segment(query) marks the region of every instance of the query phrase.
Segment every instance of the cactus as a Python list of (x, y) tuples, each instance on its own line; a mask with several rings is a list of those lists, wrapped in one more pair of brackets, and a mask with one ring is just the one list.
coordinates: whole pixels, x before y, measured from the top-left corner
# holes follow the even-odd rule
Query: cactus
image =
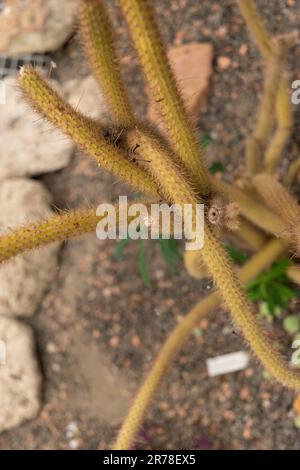
[[(273, 173), (276, 168), (283, 151), (291, 134), (293, 122), (291, 102), (288, 91), (288, 79), (286, 73), (282, 72), (275, 105), (277, 123), (278, 127), (265, 153), (264, 160), (264, 167), (266, 172)], [(267, 64), (272, 58), (272, 39), (260, 15), (254, 0), (236, 0), (250, 32), (263, 57), (264, 60)], [(249, 160), (253, 155), (254, 161), (248, 161), (247, 164), (250, 171), (255, 172), (257, 168), (256, 154), (257, 150), (257, 146), (254, 150), (250, 149), (251, 154), (247, 156)], [(292, 33), (287, 40), (286, 46), (292, 45), (297, 38), (297, 34)], [(272, 95), (268, 97), (272, 100)]]
[(289, 194), (285, 187), (272, 176), (267, 174), (257, 174), (254, 179), (254, 184), (257, 190), (265, 202), (273, 211), (279, 215), (285, 224), (285, 229), (283, 235), (290, 240), (291, 244), (296, 248), (296, 257), (300, 252), (300, 207), (296, 200)]
[[(259, 171), (263, 162), (263, 148), (268, 139), (273, 126), (276, 97), (278, 94), (283, 66), (283, 62), (286, 55), (286, 49), (290, 40), (290, 36), (284, 36), (274, 39), (271, 45), (270, 57), (268, 58), (265, 75), (265, 79), (263, 95), (260, 106), (258, 120), (252, 136), (247, 140), (246, 147), (246, 163), (249, 174), (253, 175)], [(273, 161), (274, 157), (270, 157), (270, 150), (266, 157), (266, 167), (270, 166), (270, 161)]]
[[(205, 235), (203, 248), (186, 256), (187, 269), (192, 273), (202, 266), (212, 278), (218, 291), (205, 299), (190, 311), (170, 335), (136, 397), (114, 445), (118, 449), (127, 449), (131, 447), (153, 395), (176, 353), (181, 348), (201, 316), (218, 306), (223, 298), (235, 323), (265, 368), (282, 384), (300, 390), (300, 374), (290, 367), (267, 334), (241, 284), (253, 278), (286, 251), (296, 233), (286, 232), (286, 216), (265, 198), (266, 204), (262, 203), (257, 192), (261, 175), (255, 175), (263, 166), (267, 172), (273, 172), (291, 131), (292, 122), (290, 105), (286, 88), (287, 81), (283, 65), (291, 39), (271, 39), (252, 0), (238, 0), (241, 11), (261, 51), (266, 64), (265, 90), (256, 129), (248, 141), (246, 152), (248, 173), (245, 177), (248, 187), (243, 191), (234, 185), (210, 176), (204, 158), (204, 153), (198, 144), (196, 134), (183, 102), (160, 36), (154, 13), (148, 0), (119, 0), (144, 72), (154, 96), (160, 107), (168, 132), (168, 140), (162, 137), (152, 124), (136, 120), (118, 65), (112, 27), (102, 0), (79, 0), (79, 21), (81, 36), (92, 69), (104, 93), (111, 112), (113, 124), (110, 128), (81, 114), (64, 101), (33, 67), (23, 67), (18, 78), (25, 97), (34, 109), (72, 139), (77, 146), (107, 170), (139, 191), (155, 198), (161, 198), (169, 204), (191, 204), (195, 215), (196, 203), (205, 203)], [(0, 261), (45, 244), (94, 231), (99, 219), (93, 209), (83, 209), (78, 211), (58, 214), (47, 220), (16, 229), (0, 237)], [(258, 252), (237, 274), (219, 238), (223, 228), (234, 228), (239, 235), (239, 227), (236, 221), (236, 203), (243, 218), (239, 236)], [(275, 110), (278, 127), (265, 153), (262, 147), (272, 131), (272, 111)], [(277, 236), (267, 242), (264, 232)], [(276, 190), (273, 195), (276, 202)]]

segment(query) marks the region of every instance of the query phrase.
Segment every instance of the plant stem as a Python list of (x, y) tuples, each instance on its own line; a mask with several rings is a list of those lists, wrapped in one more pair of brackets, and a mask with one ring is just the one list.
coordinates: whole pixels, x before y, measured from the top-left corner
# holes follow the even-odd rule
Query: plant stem
[(201, 195), (207, 195), (210, 191), (210, 184), (208, 176), (208, 171), (203, 160), (198, 143), (196, 134), (193, 129), (193, 125), (189, 119), (172, 70), (169, 63), (165, 48), (163, 45), (151, 6), (149, 0), (120, 0), (120, 4), (128, 24), (133, 41), (139, 55), (140, 61), (151, 89), (157, 102), (161, 109), (163, 117), (167, 126), (172, 143), (176, 152), (181, 159), (192, 176), (196, 187), (198, 186)]
[(127, 94), (122, 78), (114, 42), (114, 36), (110, 20), (105, 8), (103, 0), (80, 0), (79, 7), (80, 32), (90, 64), (95, 76), (99, 82), (114, 118), (116, 124), (127, 127), (133, 125), (135, 121), (134, 113)]
[(104, 136), (103, 129), (99, 123), (88, 118), (76, 111), (58, 95), (58, 94), (32, 67), (28, 66), (22, 68), (19, 76), (19, 80), (21, 87), (30, 103), (35, 110), (44, 116), (66, 134), (85, 152), (90, 155), (102, 166), (119, 178), (125, 181), (138, 191), (156, 196), (158, 197), (157, 186), (145, 171), (132, 162), (112, 143), (107, 142)]
[[(173, 330), (166, 340), (159, 353), (143, 384), (140, 388), (133, 402), (128, 415), (123, 424), (114, 445), (114, 449), (121, 450), (131, 449), (134, 442), (134, 440), (141, 426), (147, 410), (154, 395), (161, 381), (165, 376), (176, 354), (180, 351), (195, 327), (203, 316), (219, 306), (222, 300), (218, 293), (213, 293), (197, 304)], [(239, 276), (243, 283), (247, 283), (254, 278), (261, 272), (269, 267), (273, 262), (285, 249), (284, 244), (275, 238), (271, 241), (241, 269)]]

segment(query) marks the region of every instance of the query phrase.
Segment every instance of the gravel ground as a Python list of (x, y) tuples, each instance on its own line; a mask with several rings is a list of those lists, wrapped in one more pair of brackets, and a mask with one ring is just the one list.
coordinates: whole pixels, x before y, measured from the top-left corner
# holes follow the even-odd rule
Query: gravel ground
[[(0, 449), (30, 449), (109, 448), (126, 413), (132, 397), (168, 333), (196, 301), (212, 290), (210, 281), (197, 282), (189, 278), (181, 263), (172, 274), (162, 261), (157, 242), (148, 242), (146, 247), (153, 284), (150, 288), (144, 286), (137, 269), (137, 242), (130, 243), (121, 262), (114, 259), (115, 242), (99, 242), (93, 234), (69, 242), (62, 247), (56, 279), (31, 323), (36, 333), (40, 360), (45, 378), (44, 405), (38, 418), (0, 436)], [(294, 427), (293, 393), (270, 380), (253, 357), (244, 371), (215, 378), (207, 378), (206, 358), (248, 347), (235, 331), (227, 312), (218, 309), (201, 322), (202, 336), (193, 335), (180, 353), (162, 385), (147, 415), (138, 443), (141, 448), (162, 449), (174, 448), (181, 449), (205, 448), (220, 449), (296, 449), (300, 447), (300, 431)], [(209, 133), (213, 141), (207, 152), (209, 162), (220, 160), (225, 164), (229, 175), (239, 176), (243, 166), (243, 138), (251, 128), (255, 114), (255, 105), (262, 87), (262, 70), (257, 50), (250, 42), (243, 22), (233, 1), (227, 0), (221, 2), (182, 0), (178, 1), (156, 0), (155, 5), (165, 40), (170, 45), (198, 41), (210, 41), (215, 49), (214, 71), (207, 104), (199, 117), (199, 133)], [(77, 153), (68, 169), (42, 178), (54, 197), (56, 206), (65, 208), (76, 207), (114, 200), (127, 189)], [(116, 25), (125, 77), (138, 110), (142, 116), (146, 109), (143, 81), (138, 73), (136, 57), (129, 44), (127, 33), (114, 0), (108, 3)], [(257, 1), (273, 33), (294, 30), (299, 25), (300, 5), (296, 0)], [(59, 80), (86, 75), (88, 70), (77, 39), (73, 37), (67, 45), (53, 57), (57, 64), (56, 75)], [(287, 150), (283, 165), (299, 155), (300, 107), (294, 110), (297, 120), (293, 141)], [(290, 63), (291, 81), (299, 78), (300, 47), (292, 51)], [(222, 57), (227, 57), (228, 68), (222, 68)]]

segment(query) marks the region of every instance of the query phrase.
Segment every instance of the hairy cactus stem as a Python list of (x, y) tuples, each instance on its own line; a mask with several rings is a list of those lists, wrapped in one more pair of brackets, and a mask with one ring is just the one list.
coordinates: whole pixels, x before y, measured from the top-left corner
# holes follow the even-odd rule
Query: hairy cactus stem
[[(289, 95), (288, 88), (289, 88), (287, 76), (284, 73), (281, 78), (276, 100), (276, 116), (278, 128), (273, 137), (266, 152), (265, 159), (265, 170), (269, 172), (273, 172), (290, 136), (293, 122), (292, 109), (291, 101)], [(249, 30), (265, 61), (268, 62), (272, 52), (272, 43), (270, 35), (261, 17), (257, 7), (253, 0), (236, 0)], [(291, 35), (291, 42), (287, 41), (287, 48), (294, 43)], [(297, 39), (295, 33), (293, 38)]]
[(114, 36), (112, 26), (103, 1), (99, 0), (80, 0), (79, 5), (79, 10), (80, 32), (90, 64), (95, 76), (99, 82), (101, 88), (108, 103), (109, 108), (112, 113), (116, 124), (121, 125), (126, 127), (134, 124), (135, 120), (134, 113), (127, 94), (122, 78), (116, 51), (114, 41)]
[[(172, 363), (175, 356), (182, 348), (184, 344), (201, 318), (209, 312), (215, 309), (221, 304), (222, 298), (218, 293), (213, 293), (200, 302), (188, 313), (180, 324), (178, 324), (167, 338), (144, 381), (136, 395), (128, 415), (121, 428), (113, 448), (119, 450), (131, 449), (135, 438), (141, 426), (147, 410), (160, 383), (165, 376)], [(285, 245), (280, 240), (274, 239), (265, 245), (265, 247), (249, 261), (245, 265), (240, 271), (239, 276), (243, 283), (249, 282), (261, 272), (269, 267), (276, 258), (281, 255), (285, 249)]]
[(291, 196), (283, 185), (272, 176), (267, 174), (260, 174), (255, 176), (253, 183), (266, 204), (285, 222), (285, 235), (296, 248), (298, 255), (300, 252), (300, 207), (296, 200)]
[[(17, 255), (33, 249), (36, 249), (47, 244), (60, 241), (64, 241), (78, 236), (94, 232), (96, 231), (97, 225), (104, 216), (97, 215), (97, 208), (89, 208), (66, 212), (62, 212), (42, 221), (29, 224), (20, 227), (12, 228), (8, 231), (0, 236), (0, 262), (5, 261)], [(152, 202), (146, 201), (140, 201), (147, 209), (150, 213)], [(116, 217), (117, 224), (119, 219), (118, 205), (115, 205)], [(127, 222), (129, 223), (135, 216), (128, 216)], [(158, 228), (161, 230), (161, 226)]]
[(130, 30), (131, 35), (139, 56), (140, 61), (151, 89), (159, 106), (168, 129), (171, 140), (175, 150), (179, 157), (184, 163), (201, 195), (204, 196), (210, 193), (211, 190), (208, 175), (208, 171), (203, 160), (197, 138), (190, 120), (188, 116), (173, 73), (169, 63), (165, 48), (161, 39), (160, 35), (149, 0), (119, 0)]
[(282, 38), (275, 38), (272, 42), (272, 48), (270, 56), (267, 62), (265, 77), (263, 96), (261, 102), (257, 122), (252, 136), (247, 140), (246, 147), (246, 164), (249, 175), (252, 175), (259, 171), (262, 165), (262, 160), (263, 147), (268, 138), (273, 126), (275, 105), (279, 87), (283, 62), (285, 54), (285, 44)]
[(21, 69), (19, 77), (19, 82), (26, 97), (34, 109), (45, 117), (67, 135), (85, 152), (90, 155), (102, 166), (119, 178), (130, 184), (134, 188), (140, 192), (147, 193), (153, 196), (158, 196), (157, 186), (145, 171), (134, 163), (128, 160), (126, 156), (114, 145), (106, 141), (103, 131), (104, 130), (99, 123), (88, 118), (76, 111), (60, 97), (58, 93), (30, 66), (26, 66)]
[[(226, 253), (206, 223), (205, 225), (204, 245), (199, 253), (207, 267), (227, 305), (236, 324), (241, 330), (244, 336), (266, 369), (281, 383), (295, 389), (300, 389), (300, 375), (289, 367), (264, 330), (254, 312), (251, 304), (239, 281)], [(163, 148), (157, 145), (157, 141), (137, 130), (129, 133), (128, 138), (131, 144), (135, 141), (139, 146), (138, 151), (146, 160), (150, 161), (150, 169), (164, 191), (166, 197), (173, 202), (182, 205), (190, 202), (196, 208), (197, 197), (171, 157)]]
[(260, 202), (255, 199), (239, 188), (222, 180), (213, 177), (213, 184), (217, 190), (230, 200), (236, 201), (243, 216), (252, 223), (266, 232), (276, 236), (284, 235), (285, 229), (285, 225), (281, 218)]

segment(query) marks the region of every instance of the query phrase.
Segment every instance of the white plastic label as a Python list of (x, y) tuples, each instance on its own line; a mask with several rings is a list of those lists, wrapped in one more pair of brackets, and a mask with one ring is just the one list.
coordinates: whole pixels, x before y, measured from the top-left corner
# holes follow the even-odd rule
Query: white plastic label
[(246, 352), (242, 351), (231, 353), (219, 356), (213, 358), (207, 359), (207, 367), (209, 376), (215, 376), (229, 373), (245, 369), (247, 367), (249, 360), (249, 356)]

